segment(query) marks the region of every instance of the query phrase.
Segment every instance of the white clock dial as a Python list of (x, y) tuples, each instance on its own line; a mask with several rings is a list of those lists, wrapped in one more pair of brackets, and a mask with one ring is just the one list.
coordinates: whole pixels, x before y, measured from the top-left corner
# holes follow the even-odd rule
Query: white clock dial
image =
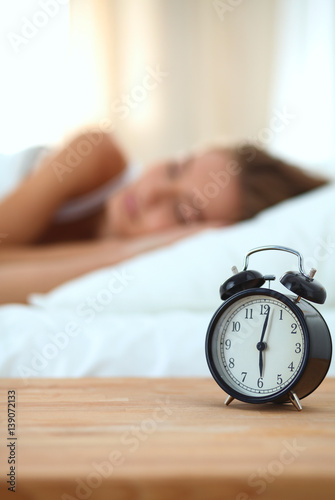
[(239, 393), (256, 398), (274, 395), (289, 386), (299, 372), (303, 362), (306, 348), (304, 334), (299, 319), (287, 304), (271, 296), (265, 295), (251, 295), (233, 302), (222, 314), (215, 327), (212, 342), (212, 355), (218, 372), (225, 383)]

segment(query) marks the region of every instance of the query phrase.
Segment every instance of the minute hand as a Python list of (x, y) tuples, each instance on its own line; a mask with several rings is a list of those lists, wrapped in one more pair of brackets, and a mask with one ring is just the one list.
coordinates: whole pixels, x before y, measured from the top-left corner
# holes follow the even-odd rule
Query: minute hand
[(259, 351), (259, 363), (260, 377), (264, 376), (263, 375), (263, 350), (265, 349), (265, 345), (263, 342), (268, 322), (270, 310), (270, 308), (269, 306), (267, 313), (264, 323), (263, 327), (260, 341), (257, 345), (257, 347)]
[(260, 342), (264, 342), (263, 341), (265, 334), (268, 322), (270, 310), (270, 308), (269, 306), (265, 321), (264, 322), (264, 323), (261, 336)]

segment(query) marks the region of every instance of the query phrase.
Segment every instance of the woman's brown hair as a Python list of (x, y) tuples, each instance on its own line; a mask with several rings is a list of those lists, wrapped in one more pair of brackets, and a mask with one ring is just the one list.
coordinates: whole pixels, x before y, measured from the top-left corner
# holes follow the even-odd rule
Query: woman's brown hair
[(329, 181), (321, 177), (310, 174), (301, 169), (275, 157), (252, 145), (244, 145), (234, 150), (234, 158), (238, 163), (241, 169), (240, 177), (241, 181), (242, 204), (241, 219), (248, 219), (264, 209), (287, 199), (304, 193), (327, 184)]

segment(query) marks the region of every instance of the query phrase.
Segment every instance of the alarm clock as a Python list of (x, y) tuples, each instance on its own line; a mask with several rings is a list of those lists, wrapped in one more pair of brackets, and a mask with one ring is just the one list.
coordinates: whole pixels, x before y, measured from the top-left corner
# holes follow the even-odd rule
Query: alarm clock
[[(306, 274), (301, 254), (293, 249), (276, 245), (270, 245), (252, 249), (246, 254), (243, 269), (240, 273), (234, 265), (232, 269), (234, 275), (224, 282), (220, 288), (220, 296), (224, 302), (215, 313), (210, 322), (207, 333), (205, 345), (207, 362), (212, 375), (216, 382), (228, 395), (224, 404), (228, 405), (235, 399), (249, 403), (282, 403), (291, 402), (298, 411), (302, 409), (300, 400), (313, 392), (320, 384), (325, 377), (330, 365), (332, 353), (332, 344), (329, 329), (322, 315), (310, 302), (322, 304), (326, 299), (326, 292), (323, 286), (314, 279), (315, 269)], [(297, 255), (299, 263), (299, 271), (288, 271), (280, 279), (280, 283), (292, 293), (284, 294), (270, 288), (270, 284), (276, 277), (272, 275), (263, 275), (257, 271), (248, 269), (249, 257), (254, 253), (269, 250), (282, 251)], [(268, 287), (262, 286), (268, 282)]]

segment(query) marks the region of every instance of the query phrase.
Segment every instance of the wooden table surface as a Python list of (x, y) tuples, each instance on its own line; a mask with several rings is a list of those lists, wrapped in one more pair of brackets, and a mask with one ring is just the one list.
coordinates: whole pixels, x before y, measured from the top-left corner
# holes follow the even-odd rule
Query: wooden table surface
[[(335, 487), (335, 379), (328, 379), (310, 396), (302, 401), (303, 411), (297, 412), (292, 405), (248, 405), (235, 400), (229, 407), (224, 406), (225, 395), (212, 379), (90, 379), (32, 379), (27, 386), (21, 380), (5, 379), (0, 380), (0, 497), (18, 500), (129, 499), (151, 500), (155, 499), (244, 500), (255, 498), (277, 500), (293, 500), (326, 499), (334, 497)], [(15, 390), (15, 489), (15, 495), (7, 490), (8, 459), (10, 447), (5, 445), (13, 442), (8, 434), (7, 400), (8, 390)]]

